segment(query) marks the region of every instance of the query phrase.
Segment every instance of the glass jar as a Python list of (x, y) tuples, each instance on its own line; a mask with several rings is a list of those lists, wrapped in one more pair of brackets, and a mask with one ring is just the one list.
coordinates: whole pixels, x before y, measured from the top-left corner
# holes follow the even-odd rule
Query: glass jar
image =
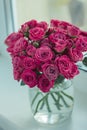
[(73, 90), (73, 86), (71, 80), (64, 79), (61, 83), (55, 85), (49, 92), (45, 93), (44, 93), (41, 91), (36, 87), (35, 87), (31, 89), (29, 89), (29, 94), (31, 106), (32, 112), (35, 120), (40, 123), (45, 124), (50, 124), (61, 123), (68, 119), (71, 115), (73, 108), (74, 101)]

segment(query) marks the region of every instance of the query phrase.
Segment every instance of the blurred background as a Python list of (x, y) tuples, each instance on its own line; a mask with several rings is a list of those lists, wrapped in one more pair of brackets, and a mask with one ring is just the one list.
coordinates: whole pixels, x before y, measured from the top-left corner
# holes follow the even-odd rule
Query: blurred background
[[(70, 22), (84, 30), (87, 31), (87, 0), (0, 0), (0, 113), (10, 119), (14, 120), (15, 123), (19, 122), (24, 123), (24, 119), (30, 115), (26, 114), (29, 113), (28, 98), (26, 92), (27, 94), (27, 87), (20, 87), (20, 84), (16, 81), (14, 81), (13, 76), (11, 60), (9, 55), (6, 50), (6, 45), (4, 44), (4, 40), (10, 33), (18, 30), (20, 26), (20, 25), (29, 20), (34, 19), (38, 20), (39, 21), (45, 21), (49, 22), (52, 18), (66, 21)], [(77, 78), (75, 81), (75, 85), (78, 86), (77, 82), (80, 81), (79, 84), (80, 86), (80, 82), (82, 83), (80, 88), (81, 91), (85, 91), (86, 90), (81, 88), (81, 87), (85, 87), (87, 83), (86, 79), (87, 75), (87, 73), (84, 74), (83, 71), (78, 78), (78, 75)], [(82, 77), (86, 77), (82, 80), (81, 82)], [(19, 118), (23, 119), (21, 122)], [(24, 115), (22, 114), (25, 113)]]
[[(87, 23), (86, 25), (87, 17), (86, 13), (87, 11), (87, 0), (21, 0), (0, 0), (0, 14), (1, 12), (0, 19), (0, 42), (3, 42), (7, 35), (14, 31), (17, 31), (20, 27), (20, 25), (29, 20), (34, 19), (41, 21), (46, 21), (48, 22), (51, 21), (49, 20), (54, 18), (55, 19), (64, 20), (72, 23), (84, 30), (87, 30)], [(4, 52), (5, 54), (5, 52), (2, 48), (5, 46), (1, 46), (0, 49), (1, 47), (0, 53), (3, 50)]]
[[(5, 30), (7, 35), (12, 32), (18, 29), (22, 23), (23, 24), (26, 21), (33, 19), (36, 19), (40, 21), (45, 21), (49, 22), (52, 18), (63, 20), (70, 22), (84, 29), (85, 31), (87, 28), (87, 23), (86, 25), (87, 17), (86, 13), (87, 11), (87, 0), (43, 0), (45, 1), (41, 0), (22, 0), (0, 0), (0, 11), (1, 15), (0, 22), (0, 42), (2, 37), (1, 33), (4, 28), (4, 32), (5, 32)], [(3, 23), (3, 27), (2, 25)], [(3, 35), (4, 37), (4, 34)]]

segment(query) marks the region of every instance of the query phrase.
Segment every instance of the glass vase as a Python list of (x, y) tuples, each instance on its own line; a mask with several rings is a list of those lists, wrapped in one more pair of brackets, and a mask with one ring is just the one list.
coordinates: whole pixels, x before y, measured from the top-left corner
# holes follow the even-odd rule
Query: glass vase
[(29, 90), (29, 94), (31, 106), (33, 116), (36, 121), (43, 124), (50, 124), (61, 123), (67, 120), (71, 115), (73, 108), (74, 101), (73, 92), (73, 86), (71, 80), (64, 79), (61, 83), (55, 85), (49, 92), (45, 93), (44, 93), (41, 91), (36, 87), (33, 88)]

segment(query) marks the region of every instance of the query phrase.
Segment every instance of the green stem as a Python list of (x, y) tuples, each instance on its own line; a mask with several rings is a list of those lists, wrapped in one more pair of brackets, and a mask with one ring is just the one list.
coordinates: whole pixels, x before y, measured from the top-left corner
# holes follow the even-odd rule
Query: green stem
[(74, 100), (73, 97), (72, 97), (69, 95), (68, 95), (62, 91), (60, 92), (65, 95), (65, 96), (69, 98), (73, 101)]
[(60, 106), (61, 107), (63, 106), (59, 103), (60, 101), (60, 96), (59, 92), (55, 92), (55, 93), (57, 96), (58, 97), (57, 102), (58, 103), (61, 105), (57, 107), (59, 107), (59, 110), (61, 110)]
[(35, 110), (34, 115), (38, 112), (38, 109), (40, 104), (48, 95), (47, 93), (46, 96), (45, 96), (41, 99), (39, 100)]
[(61, 94), (60, 93), (62, 92), (55, 92), (56, 95), (58, 95), (58, 103), (60, 100), (61, 99), (66, 107), (70, 107), (69, 106), (66, 102)]
[(40, 93), (41, 92), (37, 92), (35, 96), (32, 101), (31, 106), (33, 105), (36, 99)]
[(51, 95), (53, 99), (55, 102), (55, 104), (58, 110), (60, 110), (61, 104), (60, 105), (58, 101), (53, 94), (52, 92)]
[(50, 112), (51, 112), (50, 106), (48, 100), (48, 94), (45, 101), (46, 101), (47, 110)]
[(61, 94), (60, 95), (61, 99), (66, 107), (70, 107), (69, 106), (66, 102)]
[[(59, 103), (61, 98), (60, 93), (59, 95), (59, 91), (58, 94), (57, 93), (58, 97), (57, 103), (58, 102)], [(60, 109), (61, 110), (62, 105), (60, 104), (59, 110)]]
[(44, 104), (44, 99), (41, 105), (40, 110), (43, 109), (45, 102)]

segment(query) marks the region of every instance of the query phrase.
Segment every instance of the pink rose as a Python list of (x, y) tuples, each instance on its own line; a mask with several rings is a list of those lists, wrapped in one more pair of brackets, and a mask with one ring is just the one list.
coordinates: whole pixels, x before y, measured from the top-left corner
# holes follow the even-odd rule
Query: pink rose
[(67, 48), (70, 49), (70, 48), (75, 46), (75, 41), (74, 43), (73, 39), (67, 39), (66, 42), (67, 44)]
[(14, 78), (15, 80), (20, 81), (21, 77), (21, 74), (18, 70), (14, 69), (13, 68), (13, 72)]
[(80, 32), (79, 28), (78, 28), (74, 26), (68, 26), (68, 30), (66, 31), (68, 31), (68, 35), (72, 37), (74, 36), (79, 37), (77, 36), (81, 33)]
[(20, 32), (24, 33), (27, 32), (28, 32), (29, 28), (28, 24), (27, 23), (23, 23), (25, 24), (21, 25), (21, 27), (19, 31)]
[(33, 28), (37, 26), (37, 21), (33, 19), (34, 20), (31, 20), (25, 23), (29, 26), (29, 29)]
[(59, 20), (54, 20), (53, 18), (50, 22), (50, 26), (53, 27), (58, 27), (60, 22)]
[(37, 60), (44, 62), (51, 60), (53, 56), (53, 54), (50, 48), (46, 46), (42, 46), (44, 47), (41, 47), (36, 50), (35, 57)]
[(64, 33), (62, 32), (54, 32), (56, 33), (52, 33), (49, 37), (49, 38), (52, 43), (56, 43), (60, 40), (58, 39), (66, 40), (66, 37)]
[(21, 78), (25, 84), (26, 84), (31, 88), (36, 86), (37, 82), (37, 77), (35, 72), (29, 69), (25, 69), (27, 70), (24, 70), (21, 76)]
[(87, 51), (87, 39), (86, 39), (82, 37), (80, 37), (76, 42), (75, 44), (77, 49), (80, 51), (85, 52), (83, 51)]
[(42, 67), (43, 63), (37, 59), (36, 58), (34, 59), (35, 63), (37, 72), (42, 72)]
[[(70, 79), (72, 78), (79, 73), (77, 66), (72, 62), (71, 63), (70, 59), (65, 55), (62, 56), (55, 59), (57, 60), (55, 60), (56, 62), (57, 67), (58, 66), (60, 74), (64, 76), (65, 78)], [(74, 67), (75, 67), (75, 68), (74, 69)]]
[(84, 37), (87, 37), (87, 32), (83, 31), (80, 31), (80, 35)]
[(26, 54), (27, 52), (28, 56), (34, 57), (36, 50), (36, 48), (31, 44), (29, 44), (26, 49)]
[(10, 46), (12, 47), (8, 47), (7, 50), (10, 54), (11, 56), (14, 55), (13, 47), (15, 46)]
[(63, 40), (60, 39), (56, 42), (58, 43), (55, 43), (54, 51), (55, 49), (55, 51), (60, 53), (61, 52), (65, 50), (67, 45), (67, 42)]
[(17, 44), (15, 44), (13, 49), (14, 53), (17, 53), (21, 55), (21, 54), (24, 55), (25, 55), (25, 51), (28, 45), (28, 41), (26, 39), (22, 38), (21, 38), (15, 43)]
[(41, 46), (49, 46), (47, 47), (52, 48), (52, 44), (51, 46), (50, 42), (48, 38), (44, 38), (40, 43)]
[(14, 45), (16, 42), (18, 40), (22, 37), (24, 36), (20, 33), (11, 33), (5, 40), (5, 44), (8, 46), (14, 46)]
[(48, 24), (44, 21), (40, 22), (37, 24), (37, 27), (43, 28), (45, 32), (47, 30), (48, 26)]
[(55, 20), (57, 19), (51, 19), (49, 27), (47, 22), (43, 21), (39, 22), (35, 20), (28, 21), (24, 23), (18, 31), (18, 32), (11, 33), (5, 40), (5, 44), (8, 46), (7, 50), (10, 54), (12, 59), (13, 69), (14, 79), (19, 81), (21, 80), (31, 88), (37, 85), (39, 85), (36, 87), (40, 88), (40, 90), (44, 92), (48, 92), (50, 91), (59, 75), (64, 77), (68, 79), (72, 79), (73, 78), (79, 73), (78, 69), (76, 65), (76, 62), (84, 60), (83, 59), (83, 52), (87, 51), (87, 32), (83, 31), (82, 31), (77, 27), (65, 21)]
[(27, 24), (29, 28), (29, 29), (33, 28), (37, 26), (37, 21), (35, 20), (29, 20), (31, 21), (27, 21), (27, 22), (23, 24)]
[(58, 76), (59, 75), (58, 68), (56, 65), (52, 64), (45, 63), (42, 67), (43, 71), (43, 72), (47, 79), (48, 78), (50, 80), (55, 80)]
[(12, 58), (13, 70), (14, 79), (19, 81), (21, 79), (21, 75), (24, 69), (22, 62), (22, 60), (23, 58), (17, 56)]
[(30, 57), (25, 57), (23, 60), (23, 65), (25, 69), (35, 69), (36, 66), (35, 63), (34, 59)]
[(71, 68), (69, 72), (66, 76), (67, 80), (68, 78), (71, 79), (73, 78), (80, 73), (79, 72), (77, 65), (76, 65), (72, 62)]
[(59, 24), (59, 28), (61, 28), (65, 30), (67, 30), (67, 26), (68, 27), (73, 25), (65, 21), (61, 21)]
[(45, 92), (49, 92), (52, 87), (53, 87), (54, 83), (53, 81), (49, 81), (44, 75), (43, 73), (42, 76), (41, 74), (38, 80), (38, 86), (37, 86), (41, 91), (47, 93)]
[(23, 67), (23, 57), (16, 56), (12, 58), (12, 62), (13, 66), (14, 69), (21, 73), (22, 72), (24, 68)]
[(21, 25), (21, 29), (18, 31), (24, 33), (28, 32), (28, 30), (37, 26), (37, 21), (35, 20), (30, 20), (32, 21), (25, 22), (25, 23)]
[(20, 57), (16, 56), (17, 57), (13, 57), (12, 60), (13, 67), (17, 69), (18, 67), (19, 69), (19, 67), (22, 63), (22, 61)]
[(82, 61), (83, 57), (83, 55), (81, 51), (76, 48), (70, 48), (70, 49), (68, 53), (69, 56), (71, 60), (75, 62), (80, 61)]
[(29, 37), (30, 39), (35, 41), (40, 40), (43, 38), (45, 33), (43, 28), (38, 27), (34, 27), (36, 28), (30, 29), (29, 33)]

